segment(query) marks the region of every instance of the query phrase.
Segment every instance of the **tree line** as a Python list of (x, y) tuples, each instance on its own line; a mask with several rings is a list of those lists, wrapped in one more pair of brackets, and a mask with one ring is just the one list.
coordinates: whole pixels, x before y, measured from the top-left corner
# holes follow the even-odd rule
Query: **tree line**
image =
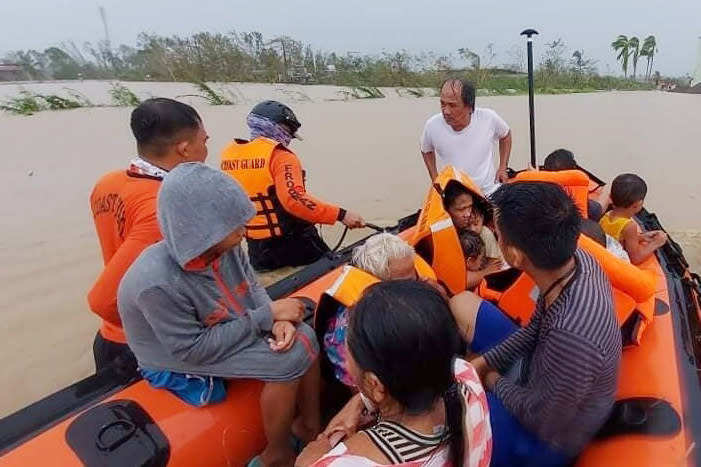
[[(523, 46), (515, 45), (506, 52), (508, 63), (498, 66), (494, 63), (496, 54), (491, 44), (481, 51), (465, 47), (458, 48), (454, 54), (412, 53), (405, 50), (372, 55), (352, 53), (341, 54), (319, 50), (288, 36), (266, 38), (259, 32), (230, 33), (226, 34), (202, 32), (188, 36), (163, 36), (141, 33), (135, 47), (124, 45), (114, 47), (105, 41), (80, 47), (71, 42), (40, 50), (16, 51), (5, 56), (4, 61), (21, 65), (27, 80), (105, 79), (198, 82), (288, 82), (332, 84), (350, 86), (434, 87), (449, 75), (461, 74), (475, 81), (478, 87), (524, 90), (526, 85)], [(539, 86), (583, 87), (600, 88), (612, 80), (598, 75), (595, 61), (585, 56), (583, 50), (575, 50), (571, 55), (561, 39), (547, 44), (544, 57), (537, 69)], [(633, 56), (634, 68), (638, 57), (650, 53), (645, 44), (637, 54), (630, 51), (637, 50), (629, 44), (623, 56)]]

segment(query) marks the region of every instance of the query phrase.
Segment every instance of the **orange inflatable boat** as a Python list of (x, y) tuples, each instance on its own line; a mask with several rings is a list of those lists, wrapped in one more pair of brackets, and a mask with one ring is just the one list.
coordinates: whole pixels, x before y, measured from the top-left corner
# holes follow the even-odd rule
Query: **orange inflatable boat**
[[(108, 368), (0, 420), (0, 466), (52, 465), (149, 466), (242, 466), (263, 449), (264, 442), (258, 401), (262, 384), (255, 381), (236, 380), (229, 383), (225, 402), (202, 408), (187, 405), (166, 391), (152, 388), (136, 374), (123, 371), (119, 368)], [(616, 405), (608, 421), (595, 440), (578, 459), (579, 466), (662, 466), (701, 465), (701, 372), (701, 335), (699, 298), (701, 294), (699, 277), (691, 273), (679, 247), (671, 239), (669, 244), (639, 268), (622, 268), (588, 243), (580, 245), (602, 260), (617, 293), (616, 304), (623, 330), (633, 336), (624, 350)], [(270, 297), (303, 296), (317, 301), (339, 275), (355, 244), (328, 256), (269, 287)], [(483, 286), (484, 296), (501, 304), (514, 319), (528, 320), (531, 286), (518, 274), (505, 272), (501, 280)], [(401, 220), (391, 230), (410, 240), (419, 214)], [(642, 212), (638, 220), (646, 230), (661, 229), (655, 214)], [(540, 179), (542, 174), (519, 175), (526, 180)], [(582, 191), (570, 190), (575, 199)]]

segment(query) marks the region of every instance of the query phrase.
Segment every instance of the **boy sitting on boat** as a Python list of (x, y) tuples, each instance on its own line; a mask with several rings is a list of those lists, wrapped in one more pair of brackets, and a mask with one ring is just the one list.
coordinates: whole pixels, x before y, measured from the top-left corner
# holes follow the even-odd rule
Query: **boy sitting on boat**
[(581, 230), (583, 234), (592, 239), (604, 247), (612, 254), (618, 258), (630, 263), (630, 259), (627, 253), (621, 244), (616, 239), (605, 233), (599, 223), (591, 219), (583, 219)]
[(165, 177), (158, 195), (157, 216), (164, 240), (146, 249), (128, 270), (121, 283), (118, 296), (119, 310), (130, 346), (136, 356), (143, 375), (153, 385), (167, 388), (186, 401), (201, 405), (223, 399), (225, 395), (223, 380), (241, 378), (263, 380), (265, 384), (260, 399), (263, 424), (267, 445), (259, 458), (268, 466), (291, 465), (295, 454), (290, 443), (292, 433), (306, 442), (315, 438), (320, 428), (319, 405), (319, 373), (317, 361), (318, 346), (313, 330), (302, 322), (305, 304), (295, 299), (271, 300), (264, 289), (259, 285), (246, 255), (240, 246), (247, 222), (255, 215), (255, 209), (242, 188), (229, 176), (200, 163), (186, 163), (178, 166)]

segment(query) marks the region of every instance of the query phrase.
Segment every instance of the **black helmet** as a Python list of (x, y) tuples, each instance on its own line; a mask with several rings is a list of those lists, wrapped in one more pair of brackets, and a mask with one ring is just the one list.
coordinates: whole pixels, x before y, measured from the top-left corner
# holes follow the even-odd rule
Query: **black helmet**
[(253, 107), (250, 113), (267, 118), (272, 121), (279, 124), (284, 124), (289, 127), (292, 135), (295, 135), (301, 125), (291, 108), (286, 105), (276, 101), (268, 100), (259, 103)]

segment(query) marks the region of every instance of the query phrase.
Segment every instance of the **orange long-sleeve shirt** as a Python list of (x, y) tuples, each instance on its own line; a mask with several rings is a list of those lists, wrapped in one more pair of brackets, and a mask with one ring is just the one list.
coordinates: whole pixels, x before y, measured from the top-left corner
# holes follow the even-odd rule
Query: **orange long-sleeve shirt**
[(90, 197), (91, 208), (104, 262), (104, 268), (89, 292), (87, 298), (90, 309), (102, 318), (103, 322), (100, 331), (104, 338), (114, 342), (127, 343), (117, 309), (117, 292), (121, 279), (133, 262), (146, 247), (162, 239), (156, 216), (156, 203), (157, 193), (160, 186), (160, 179), (139, 175), (129, 174), (125, 171), (118, 171), (107, 174), (98, 181)]
[(314, 224), (333, 224), (338, 220), (341, 210), (338, 206), (321, 201), (306, 191), (302, 166), (297, 156), (290, 151), (278, 148), (273, 153), (270, 164), (270, 171), (273, 178), (277, 195), (283, 208), (291, 215)]

